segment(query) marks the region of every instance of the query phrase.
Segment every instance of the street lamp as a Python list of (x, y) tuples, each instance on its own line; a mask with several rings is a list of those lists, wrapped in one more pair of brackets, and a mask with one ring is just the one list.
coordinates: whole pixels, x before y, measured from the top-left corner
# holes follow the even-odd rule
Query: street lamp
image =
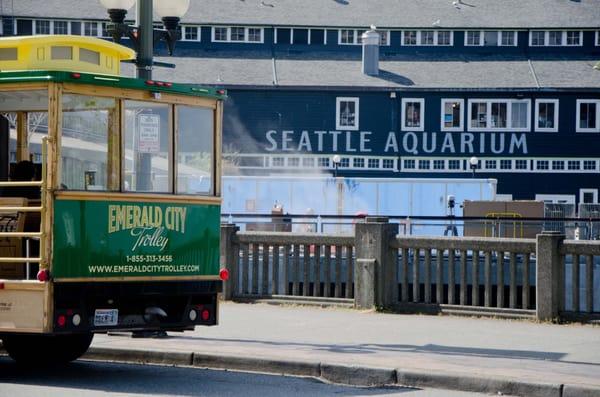
[[(179, 38), (180, 34), (177, 29), (181, 18), (189, 8), (190, 0), (137, 0), (137, 25), (133, 26), (124, 23), (127, 12), (134, 4), (136, 0), (100, 0), (101, 4), (107, 9), (111, 22), (107, 27), (108, 32), (115, 42), (119, 42), (124, 35), (132, 41), (137, 53), (136, 63), (137, 69), (137, 77), (148, 80), (152, 78), (154, 43), (162, 40), (166, 42), (169, 54), (172, 55), (176, 42)], [(161, 18), (166, 29), (153, 29), (153, 7)]]
[(475, 176), (475, 171), (477, 168), (479, 163), (479, 159), (476, 157), (474, 156), (469, 159), (469, 162), (472, 173), (472, 178), (476, 177)]
[(332, 157), (332, 161), (334, 166), (334, 178), (337, 178), (338, 168), (341, 162), (341, 158), (340, 155), (337, 154)]

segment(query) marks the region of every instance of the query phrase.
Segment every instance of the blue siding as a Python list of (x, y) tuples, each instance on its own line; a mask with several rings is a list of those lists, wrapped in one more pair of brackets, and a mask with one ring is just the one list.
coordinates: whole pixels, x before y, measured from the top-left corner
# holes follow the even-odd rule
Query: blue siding
[[(224, 140), (225, 146), (241, 153), (264, 155), (288, 155), (309, 154), (329, 157), (336, 153), (349, 156), (382, 157), (402, 160), (406, 158), (427, 157), (463, 160), (474, 155), (482, 158), (525, 158), (533, 171), (533, 159), (573, 158), (600, 159), (600, 133), (575, 133), (575, 108), (577, 99), (600, 97), (589, 93), (537, 92), (525, 93), (516, 99), (531, 99), (531, 131), (525, 132), (469, 132), (466, 128), (468, 99), (483, 98), (497, 99), (516, 98), (514, 93), (501, 91), (484, 95), (473, 92), (405, 92), (392, 99), (389, 92), (363, 92), (260, 90), (229, 90), (230, 97), (225, 105)], [(595, 173), (561, 173), (526, 171), (512, 172), (478, 171), (476, 176), (499, 179), (498, 194), (513, 194), (514, 199), (532, 199), (537, 194), (572, 194), (578, 196), (580, 188), (600, 188), (600, 175), (597, 168)], [(535, 98), (559, 99), (559, 133), (534, 132)], [(401, 132), (401, 98), (425, 98), (425, 132)], [(335, 131), (336, 97), (359, 97), (359, 131)], [(463, 112), (465, 132), (440, 132), (441, 98), (463, 98), (465, 105)], [(340, 175), (380, 177), (469, 177), (471, 173), (465, 163), (463, 171), (449, 172), (410, 172), (394, 170), (340, 170)], [(443, 139), (452, 139), (455, 152), (441, 150)], [(491, 140), (494, 135), (496, 149), (500, 149), (501, 135), (504, 143), (501, 153), (493, 153)], [(396, 136), (397, 146), (385, 148), (391, 133)], [(512, 140), (513, 135), (520, 139), (524, 134), (527, 150)], [(255, 169), (252, 173), (267, 173), (273, 170)]]

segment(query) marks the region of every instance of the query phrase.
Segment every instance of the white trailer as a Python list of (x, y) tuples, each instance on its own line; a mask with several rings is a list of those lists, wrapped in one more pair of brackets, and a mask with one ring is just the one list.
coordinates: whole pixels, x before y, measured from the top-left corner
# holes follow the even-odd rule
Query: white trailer
[(222, 214), (268, 214), (276, 203), (283, 206), (285, 212), (292, 214), (341, 215), (354, 215), (359, 214), (397, 216), (448, 216), (447, 198), (451, 194), (456, 199), (455, 216), (462, 216), (462, 210), (459, 204), (466, 200), (496, 200), (497, 179), (485, 179), (467, 178), (463, 179), (405, 178), (337, 178), (322, 176), (224, 176), (223, 181), (223, 193)]

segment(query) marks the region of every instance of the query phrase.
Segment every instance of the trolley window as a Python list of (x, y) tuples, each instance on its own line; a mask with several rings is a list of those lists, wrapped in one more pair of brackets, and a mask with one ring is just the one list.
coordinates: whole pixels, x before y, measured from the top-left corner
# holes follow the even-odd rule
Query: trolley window
[(125, 111), (124, 142), (124, 173), (123, 190), (133, 192), (172, 193), (172, 161), (170, 155), (171, 150), (170, 105), (157, 103), (126, 100), (124, 105)]
[(177, 118), (177, 141), (176, 145), (177, 155), (177, 173), (176, 177), (178, 194), (210, 194), (214, 191), (213, 187), (214, 149), (214, 109), (185, 106), (176, 106)]
[[(118, 108), (116, 99), (72, 94), (64, 94), (62, 98), (63, 112), (61, 146), (61, 188), (72, 190), (116, 190), (117, 184), (109, 184), (109, 177), (112, 168), (117, 166), (111, 159), (116, 157), (109, 155), (109, 139), (118, 139)], [(114, 189), (109, 189), (110, 185)]]

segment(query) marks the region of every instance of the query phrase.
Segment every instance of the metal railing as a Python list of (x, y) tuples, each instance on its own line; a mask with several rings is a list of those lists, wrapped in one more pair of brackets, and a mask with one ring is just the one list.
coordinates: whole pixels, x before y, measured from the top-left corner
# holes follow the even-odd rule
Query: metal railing
[[(583, 216), (529, 218), (505, 214), (483, 217), (412, 216), (388, 216), (390, 222), (399, 224), (399, 234), (410, 236), (436, 236), (453, 235), (471, 237), (534, 238), (536, 234), (546, 231), (559, 231), (565, 234), (568, 239), (595, 240), (600, 239), (600, 217)], [(313, 215), (291, 214), (280, 215), (262, 214), (222, 214), (222, 222), (239, 225), (242, 231), (281, 231), (299, 233), (324, 233), (329, 234), (352, 233), (355, 224), (363, 220), (365, 216), (335, 215)]]
[[(39, 187), (41, 191), (40, 194), (40, 206), (0, 206), (0, 213), (5, 213), (16, 214), (20, 217), (19, 213), (40, 213), (40, 228), (38, 232), (12, 231), (4, 231), (0, 232), (0, 238), (38, 239), (40, 243), (38, 256), (34, 257), (29, 257), (29, 249), (27, 249), (26, 256), (22, 257), (15, 257), (11, 256), (5, 257), (0, 257), (0, 263), (22, 263), (26, 266), (25, 279), (30, 279), (30, 263), (38, 263), (40, 269), (48, 269), (48, 264), (44, 256), (46, 240), (45, 229), (46, 208), (45, 204), (47, 192), (47, 170), (46, 172), (48, 138), (44, 137), (42, 143), (42, 168), (40, 181), (6, 181), (0, 182), (0, 188), (27, 187)], [(27, 247), (30, 241), (26, 241)]]

